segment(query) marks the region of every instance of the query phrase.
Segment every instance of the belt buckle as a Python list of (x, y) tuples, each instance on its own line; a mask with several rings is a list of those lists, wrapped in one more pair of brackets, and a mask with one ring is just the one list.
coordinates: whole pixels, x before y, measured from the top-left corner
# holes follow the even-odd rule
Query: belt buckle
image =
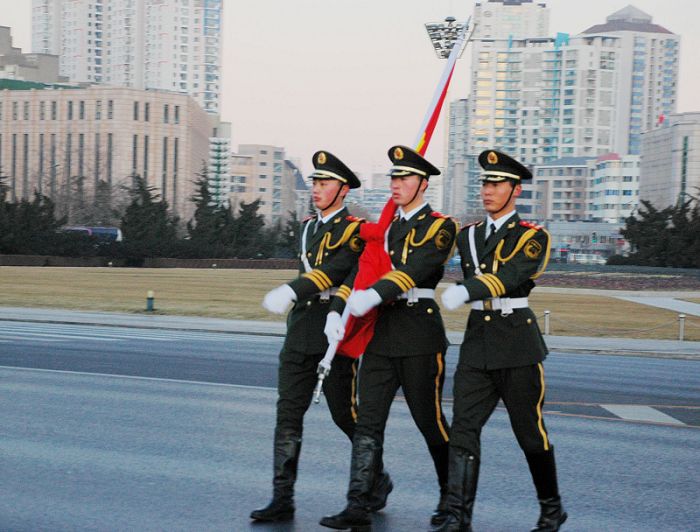
[(491, 300), (484, 300), (483, 305), (485, 311), (492, 311), (493, 309), (493, 304)]

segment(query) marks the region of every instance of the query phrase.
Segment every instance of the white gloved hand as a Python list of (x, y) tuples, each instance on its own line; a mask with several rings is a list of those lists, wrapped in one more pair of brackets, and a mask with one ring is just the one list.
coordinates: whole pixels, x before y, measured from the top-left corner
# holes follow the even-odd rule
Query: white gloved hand
[(458, 284), (454, 284), (446, 289), (441, 296), (441, 300), (444, 306), (449, 310), (454, 310), (469, 300), (469, 294), (466, 288), (462, 285)]
[(296, 300), (296, 295), (293, 289), (288, 284), (284, 284), (270, 291), (265, 296), (262, 305), (268, 311), (279, 314), (284, 313), (290, 304)]
[(347, 306), (349, 307), (351, 315), (358, 317), (365, 315), (370, 310), (382, 302), (381, 296), (373, 289), (363, 290), (353, 291), (347, 301)]
[(328, 313), (325, 326), (324, 331), (329, 343), (338, 342), (342, 341), (345, 334), (345, 328), (342, 322), (342, 316), (337, 312), (333, 311)]

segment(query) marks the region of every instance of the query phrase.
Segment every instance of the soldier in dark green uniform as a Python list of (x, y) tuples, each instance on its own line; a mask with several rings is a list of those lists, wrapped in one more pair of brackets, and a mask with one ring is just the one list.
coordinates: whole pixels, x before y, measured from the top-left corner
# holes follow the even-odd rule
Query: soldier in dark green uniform
[(452, 310), (469, 301), (472, 305), (454, 379), (454, 401), (450, 451), (449, 492), (448, 501), (450, 516), (436, 531), (470, 531), (479, 470), (481, 430), (501, 398), (508, 412), (514, 434), (527, 459), (541, 508), (540, 517), (533, 531), (556, 531), (567, 518), (559, 495), (553, 448), (544, 424), (542, 409), (545, 395), (544, 360), (547, 350), (534, 315), (528, 304), (528, 295), (535, 285), (534, 280), (545, 270), (549, 257), (550, 239), (546, 229), (520, 219), (515, 209), (516, 198), (521, 194), (521, 182), (532, 178), (531, 171), (504, 153), (489, 150), (480, 154), (479, 161), (483, 169), (481, 196), (487, 215), (486, 221), (464, 227), (457, 239), (464, 279), (443, 292), (442, 303)]
[[(283, 313), (293, 302), (293, 307), (287, 318), (287, 334), (280, 356), (278, 375), (278, 400), (273, 452), (273, 499), (267, 506), (253, 511), (249, 517), (259, 521), (280, 521), (292, 519), (295, 509), (293, 497), (302, 437), (304, 415), (310, 405), (317, 380), (317, 366), (329, 346), (323, 329), (330, 308), (343, 309), (349, 290), (337, 291), (356, 264), (364, 245), (358, 236), (361, 220), (350, 215), (344, 205), (344, 199), (350, 189), (361, 187), (360, 181), (344, 163), (327, 151), (320, 151), (313, 155), (314, 167), (312, 197), (319, 214), (305, 221), (302, 230), (299, 277), (268, 292), (262, 304), (270, 312)], [(352, 440), (355, 430), (357, 360), (338, 355), (332, 362), (332, 370), (322, 384), (334, 423)], [(384, 472), (373, 487), (372, 510), (383, 508), (392, 485), (388, 476)]]
[(399, 206), (398, 213), (388, 230), (387, 249), (394, 267), (367, 290), (353, 292), (347, 303), (353, 316), (361, 316), (381, 304), (373, 336), (362, 358), (359, 382), (359, 412), (353, 447), (347, 507), (337, 515), (324, 517), (320, 523), (324, 526), (337, 529), (369, 527), (371, 522), (367, 508), (368, 494), (381, 465), (385, 425), (397, 390), (401, 387), (412, 415), (426, 442), (433, 460), (441, 492), (441, 502), (433, 517), (433, 522), (439, 522), (447, 517), (445, 502), (449, 445), (449, 428), (441, 407), (447, 341), (439, 308), (434, 298), (434, 289), (444, 274), (444, 264), (451, 255), (457, 230), (456, 223), (448, 217), (433, 211), (423, 197), (430, 175), (439, 175), (440, 171), (411, 148), (397, 145), (388, 151), (393, 165), (390, 171), (392, 200)]

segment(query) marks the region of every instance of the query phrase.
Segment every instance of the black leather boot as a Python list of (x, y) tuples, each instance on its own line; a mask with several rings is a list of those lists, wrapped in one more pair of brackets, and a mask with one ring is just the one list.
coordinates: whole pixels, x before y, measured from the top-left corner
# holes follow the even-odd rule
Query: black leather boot
[(390, 476), (387, 471), (382, 468), (376, 477), (374, 485), (368, 498), (368, 510), (372, 513), (380, 511), (386, 506), (388, 497), (393, 489), (393, 483)]
[(449, 473), (447, 503), (448, 511), (447, 517), (442, 524), (431, 529), (432, 532), (472, 532), (471, 522), (479, 474), (479, 459), (463, 450), (450, 449), (449, 458)]
[(552, 497), (554, 498), (540, 499), (539, 502), (541, 510), (540, 512), (540, 516), (535, 527), (531, 529), (532, 532), (539, 531), (554, 532), (559, 530), (561, 526), (566, 520), (568, 516), (566, 512), (563, 509), (560, 497)]
[(434, 463), (440, 489), (440, 498), (437, 507), (432, 513), (430, 521), (431, 525), (440, 525), (446, 520), (449, 514), (447, 500), (448, 493), (449, 457), (449, 443), (445, 443), (439, 445), (429, 446), (429, 450)]
[(558, 487), (554, 450), (551, 448), (547, 451), (535, 453), (526, 453), (526, 457), (540, 504), (540, 516), (535, 527), (530, 530), (552, 532), (558, 531), (560, 527), (566, 520), (568, 516), (562, 505)]
[(338, 514), (324, 517), (320, 520), (320, 525), (334, 529), (371, 530), (371, 520), (369, 512), (369, 493), (374, 485), (381, 461), (381, 447), (378, 441), (369, 436), (355, 434), (353, 441), (353, 449), (351, 463), (350, 480), (347, 498), (348, 503), (345, 509)]
[(273, 460), (273, 497), (270, 503), (265, 507), (254, 510), (249, 517), (254, 520), (271, 522), (293, 520), (295, 510), (294, 501), (294, 485), (297, 474), (298, 461), (301, 447), (301, 435), (295, 432), (276, 430), (274, 439)]

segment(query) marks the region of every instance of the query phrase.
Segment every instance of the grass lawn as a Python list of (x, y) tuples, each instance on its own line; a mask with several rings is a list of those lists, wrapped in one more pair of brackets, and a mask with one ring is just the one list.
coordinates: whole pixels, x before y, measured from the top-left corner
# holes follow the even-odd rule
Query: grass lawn
[[(233, 319), (283, 321), (285, 317), (268, 313), (259, 305), (266, 291), (296, 276), (296, 271), (286, 270), (89, 268), (0, 267), (0, 306), (59, 308), (79, 310), (139, 313), (145, 311), (147, 291), (154, 290), (156, 312), (161, 314), (203, 316)], [(542, 327), (544, 310), (551, 311), (550, 333), (555, 335), (608, 336), (638, 338), (676, 339), (678, 334), (677, 313), (607, 297), (576, 294), (538, 294), (536, 289), (529, 299)], [(456, 311), (443, 311), (447, 329), (453, 331), (463, 331), (468, 311), (466, 306)], [(700, 340), (700, 318), (688, 317), (686, 323), (686, 340)]]

